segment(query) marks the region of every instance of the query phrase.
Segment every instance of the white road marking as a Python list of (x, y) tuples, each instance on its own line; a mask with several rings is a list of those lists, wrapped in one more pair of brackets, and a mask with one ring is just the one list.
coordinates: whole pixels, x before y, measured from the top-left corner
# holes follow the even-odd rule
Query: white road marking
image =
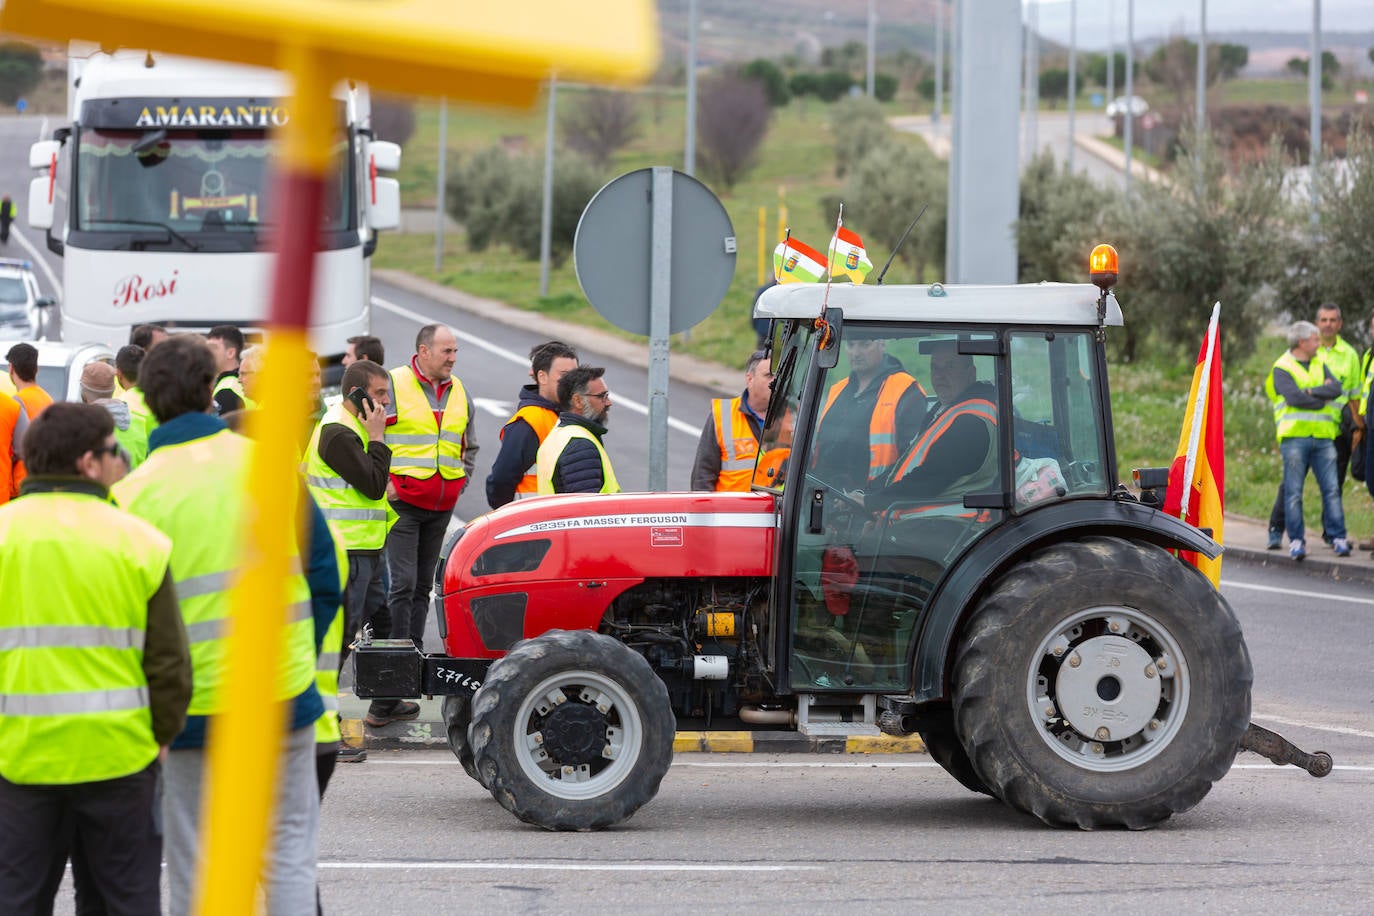
[(624, 872), (755, 872), (820, 871), (824, 867), (816, 865), (773, 865), (661, 863), (585, 862), (456, 862), (446, 860), (408, 862), (404, 861), (382, 862), (320, 861), (317, 867), (323, 869), (339, 869), (406, 870), (413, 869), (474, 871), (479, 870)]
[(1346, 735), (1368, 738), (1374, 738), (1374, 731), (1363, 730), (1345, 726), (1319, 723), (1304, 719), (1297, 719), (1276, 715), (1271, 715), (1257, 710), (1252, 712), (1253, 719), (1289, 726), (1306, 728)]
[(1327, 593), (1237, 582), (1223, 579), (1221, 583), (1223, 588), (1234, 588), (1329, 601), (1340, 601), (1359, 604), (1374, 605), (1374, 598), (1366, 598), (1338, 595)]
[[(529, 362), (528, 356), (519, 354), (462, 331), (457, 328), (451, 328), (457, 338), (523, 367), (528, 368)], [(438, 323), (439, 319), (419, 313), (377, 296), (372, 296), (373, 305), (423, 324)], [(630, 399), (617, 391), (614, 395), (613, 405), (622, 407), (647, 417), (648, 409), (646, 405)], [(700, 437), (701, 426), (693, 426), (670, 416), (667, 421), (670, 428), (694, 437)]]
[(509, 418), (513, 412), (509, 402), (493, 399), (473, 397), (473, 404), (477, 409), (497, 417), (503, 421)]
[(43, 272), (48, 279), (59, 301), (64, 298), (63, 287), (56, 275), (37, 249), (24, 235), (17, 227), (12, 225), (11, 233), (30, 254), (32, 260)]
[[(772, 761), (734, 760), (690, 761), (677, 758), (670, 764), (674, 768), (744, 769), (836, 769), (853, 768), (876, 769), (941, 769), (938, 763), (930, 762), (902, 761)], [(458, 766), (456, 759), (385, 759), (370, 755), (365, 766), (401, 767), (406, 766), (430, 766), (454, 768)], [(1232, 764), (1231, 770), (1270, 771), (1305, 775), (1304, 771), (1296, 767), (1280, 766), (1270, 763)], [(1336, 765), (1332, 769), (1344, 772), (1374, 772), (1374, 765)]]

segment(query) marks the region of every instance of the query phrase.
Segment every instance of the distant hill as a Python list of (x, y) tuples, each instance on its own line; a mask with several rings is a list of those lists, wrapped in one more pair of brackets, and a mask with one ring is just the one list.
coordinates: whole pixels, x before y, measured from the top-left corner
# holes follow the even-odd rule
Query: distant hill
[[(698, 0), (698, 59), (704, 64), (744, 61), (758, 57), (779, 58), (790, 53), (812, 58), (824, 48), (867, 39), (867, 3), (853, 0)], [(931, 58), (934, 53), (935, 0), (883, 0), (879, 7), (878, 50), (880, 57), (906, 49)], [(1310, 37), (1304, 32), (1245, 31), (1212, 33), (1208, 41), (1242, 44), (1252, 51), (1247, 76), (1267, 76), (1279, 73), (1290, 56), (1306, 56)], [(686, 50), (688, 0), (658, 0), (665, 62), (681, 62)], [(1374, 72), (1365, 51), (1374, 46), (1374, 31), (1324, 33), (1323, 46), (1361, 73)], [(1169, 38), (1167, 34), (1137, 38), (1138, 53), (1147, 54)], [(1061, 44), (1045, 39), (1042, 44), (1042, 58), (1067, 51)], [(950, 13), (946, 7), (946, 29)]]

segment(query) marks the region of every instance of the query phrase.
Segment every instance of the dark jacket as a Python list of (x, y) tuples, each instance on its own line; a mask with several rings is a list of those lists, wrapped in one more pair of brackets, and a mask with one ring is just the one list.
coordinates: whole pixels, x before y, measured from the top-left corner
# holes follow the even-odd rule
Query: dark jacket
[[(503, 428), (500, 434), (500, 449), (486, 480), (486, 494), (489, 505), (494, 509), (514, 500), (517, 487), (527, 470), (534, 465), (541, 440), (534, 429), (522, 418), (512, 418)], [(540, 396), (534, 383), (521, 387), (516, 411), (526, 407), (538, 407), (556, 415), (559, 411), (559, 405)]]
[[(220, 416), (245, 408), (245, 402), (233, 391), (227, 388), (214, 393), (214, 401)], [(232, 370), (218, 375), (215, 381), (216, 386), (223, 378), (231, 377), (237, 378), (239, 374), (237, 370)]]
[[(878, 374), (862, 392), (853, 376), (821, 420), (816, 439), (815, 475), (843, 489), (864, 488), (868, 478), (870, 461), (869, 439), (870, 423), (883, 382), (893, 373), (906, 371), (900, 361), (886, 353)], [(900, 456), (922, 427), (926, 412), (926, 399), (918, 384), (912, 384), (901, 397), (896, 412), (895, 442)]]
[[(582, 438), (575, 438), (570, 441), (557, 460), (552, 477), (555, 493), (599, 493), (605, 482), (600, 454), (592, 443)], [(564, 412), (560, 414), (560, 426), (576, 425), (585, 426), (600, 442), (607, 431), (606, 427), (573, 413)]]
[[(998, 447), (989, 432), (987, 423), (975, 416), (966, 414), (956, 418), (933, 442), (924, 461), (897, 481), (866, 495), (864, 504), (871, 510), (882, 510), (897, 500), (919, 499), (944, 492), (952, 483), (978, 467), (987, 459), (989, 450)], [(954, 398), (951, 408), (972, 400), (985, 400), (997, 404), (996, 388), (988, 382), (975, 382)], [(947, 410), (946, 406), (938, 403), (929, 413), (921, 433), (912, 443), (920, 442), (927, 428), (934, 427)], [(898, 469), (906, 457), (905, 450), (898, 460)]]

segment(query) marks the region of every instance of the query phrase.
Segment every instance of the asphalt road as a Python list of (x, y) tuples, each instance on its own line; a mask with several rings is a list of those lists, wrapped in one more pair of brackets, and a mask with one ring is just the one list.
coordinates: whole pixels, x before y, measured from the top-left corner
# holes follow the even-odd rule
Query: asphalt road
[(1368, 913), (1374, 888), (1374, 847), (1367, 841), (1374, 808), (1374, 684), (1368, 673), (1374, 605), (1368, 585), (1231, 562), (1221, 588), (1241, 619), (1255, 666), (1254, 719), (1310, 749), (1332, 752), (1338, 769), (1322, 781), (1247, 753), (1198, 807), (1151, 831), (1058, 832), (962, 788), (923, 756), (788, 756), (679, 754), (656, 799), (623, 826), (598, 834), (550, 834), (520, 824), (440, 751), (374, 752), (364, 765), (340, 767), (325, 802), (320, 851), (325, 908), (366, 913), (403, 912), (848, 912), (900, 913), (947, 907), (963, 912), (1062, 912), (1067, 909), (1237, 912), (1297, 909)]

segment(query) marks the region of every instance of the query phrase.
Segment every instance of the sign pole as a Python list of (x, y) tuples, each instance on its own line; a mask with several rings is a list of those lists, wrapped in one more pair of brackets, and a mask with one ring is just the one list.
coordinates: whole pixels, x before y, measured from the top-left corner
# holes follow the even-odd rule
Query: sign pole
[(649, 457), (648, 490), (661, 493), (667, 489), (667, 454), (670, 311), (672, 287), (672, 205), (673, 169), (666, 167), (654, 167), (652, 171), (651, 206), (650, 334), (648, 384), (648, 449)]

